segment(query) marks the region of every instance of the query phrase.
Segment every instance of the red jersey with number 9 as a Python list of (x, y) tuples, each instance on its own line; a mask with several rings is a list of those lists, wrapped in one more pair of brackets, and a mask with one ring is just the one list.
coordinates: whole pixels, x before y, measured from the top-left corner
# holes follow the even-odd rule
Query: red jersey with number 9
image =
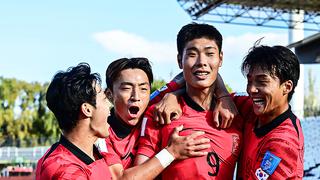
[(138, 153), (146, 156), (150, 158), (162, 149), (167, 146), (169, 138), (175, 127), (183, 124), (183, 129), (179, 135), (184, 136), (188, 135), (195, 131), (204, 131), (205, 133), (202, 137), (209, 138), (211, 147), (207, 156), (197, 157), (180, 160), (175, 161), (162, 172), (162, 179), (232, 179), (234, 173), (235, 165), (239, 156), (241, 145), (243, 120), (238, 115), (229, 129), (219, 129), (215, 128), (211, 111), (205, 111), (190, 98), (186, 94), (180, 98), (180, 104), (182, 108), (182, 116), (178, 119), (165, 126), (158, 126), (157, 122), (153, 122), (152, 119), (153, 106), (149, 108), (145, 114), (145, 119), (147, 119), (146, 128), (142, 127), (141, 137), (139, 143)]

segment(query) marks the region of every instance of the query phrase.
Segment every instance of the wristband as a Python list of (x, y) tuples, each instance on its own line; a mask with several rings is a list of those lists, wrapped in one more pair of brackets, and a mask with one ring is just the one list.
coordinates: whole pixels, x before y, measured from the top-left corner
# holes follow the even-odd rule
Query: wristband
[(173, 162), (175, 158), (174, 159), (173, 155), (165, 148), (163, 149), (158, 153), (154, 156), (160, 161), (160, 163), (163, 167), (164, 168), (165, 168), (171, 164), (171, 162)]

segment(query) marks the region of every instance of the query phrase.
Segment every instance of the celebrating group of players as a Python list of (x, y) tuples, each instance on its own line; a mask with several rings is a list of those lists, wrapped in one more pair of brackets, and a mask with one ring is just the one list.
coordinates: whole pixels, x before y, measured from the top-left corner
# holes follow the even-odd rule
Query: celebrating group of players
[(156, 178), (169, 179), (233, 179), (235, 169), (237, 166), (237, 179), (303, 179), (304, 139), (299, 119), (292, 113), (289, 103), (299, 78), (299, 62), (295, 54), (284, 46), (254, 46), (243, 60), (241, 71), (247, 78), (247, 95), (243, 93), (228, 93), (218, 72), (223, 60), (222, 43), (222, 34), (212, 25), (191, 23), (182, 27), (177, 36), (178, 64), (183, 71), (183, 76), (179, 76), (160, 89), (149, 95), (153, 78), (151, 66), (147, 58), (124, 58), (113, 61), (108, 67), (106, 73), (106, 90), (102, 89), (100, 75), (92, 73), (88, 64), (82, 63), (65, 71), (58, 72), (53, 78), (48, 88), (46, 98), (49, 109), (54, 113), (62, 133), (60, 140), (49, 149), (37, 163), (36, 179), (152, 179)]

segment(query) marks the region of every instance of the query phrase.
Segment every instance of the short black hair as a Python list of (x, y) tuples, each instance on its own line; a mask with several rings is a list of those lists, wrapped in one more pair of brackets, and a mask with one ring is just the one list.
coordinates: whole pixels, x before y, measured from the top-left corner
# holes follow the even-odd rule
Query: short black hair
[(293, 87), (292, 91), (288, 95), (288, 103), (291, 99), (295, 88), (298, 82), (300, 74), (300, 66), (298, 58), (291, 50), (283, 46), (273, 46), (273, 47), (261, 45), (260, 46), (256, 46), (251, 49), (246, 57), (245, 57), (241, 67), (241, 70), (244, 75), (246, 75), (255, 68), (259, 67), (263, 70), (268, 72), (271, 76), (278, 77), (281, 83), (286, 82), (284, 81), (291, 80), (293, 83)]
[(177, 36), (177, 47), (178, 53), (182, 58), (183, 51), (187, 43), (195, 39), (204, 38), (210, 39), (215, 41), (218, 47), (220, 54), (222, 47), (222, 43), (223, 39), (221, 34), (214, 26), (207, 24), (190, 23), (182, 27), (179, 32)]
[(81, 63), (76, 66), (67, 68), (67, 71), (59, 71), (53, 78), (47, 90), (46, 97), (47, 105), (49, 109), (53, 112), (55, 116), (58, 121), (59, 126), (62, 130), (66, 132), (70, 132), (74, 128), (78, 122), (79, 115), (81, 106), (84, 103), (89, 103), (95, 107), (96, 103), (96, 84), (101, 85), (101, 79), (99, 73), (92, 73), (89, 64), (85, 63)]
[(108, 67), (106, 71), (106, 80), (107, 88), (108, 88), (112, 91), (114, 81), (116, 81), (119, 76), (120, 72), (127, 69), (139, 69), (143, 70), (146, 74), (148, 78), (150, 85), (150, 87), (153, 81), (153, 75), (151, 66), (149, 60), (146, 58), (140, 57), (136, 57), (138, 58), (123, 58), (113, 61)]

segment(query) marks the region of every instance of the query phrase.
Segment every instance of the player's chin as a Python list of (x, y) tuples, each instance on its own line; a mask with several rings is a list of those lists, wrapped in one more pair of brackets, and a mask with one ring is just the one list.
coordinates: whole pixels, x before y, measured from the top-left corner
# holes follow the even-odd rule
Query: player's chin
[(135, 118), (128, 120), (127, 123), (129, 126), (135, 126), (139, 123), (139, 119), (138, 118)]
[(101, 132), (99, 132), (97, 136), (100, 138), (107, 138), (109, 135), (109, 130), (107, 129), (103, 129), (105, 130), (101, 130)]
[(110, 133), (109, 135), (109, 131), (108, 130), (105, 134), (105, 138), (109, 137)]

